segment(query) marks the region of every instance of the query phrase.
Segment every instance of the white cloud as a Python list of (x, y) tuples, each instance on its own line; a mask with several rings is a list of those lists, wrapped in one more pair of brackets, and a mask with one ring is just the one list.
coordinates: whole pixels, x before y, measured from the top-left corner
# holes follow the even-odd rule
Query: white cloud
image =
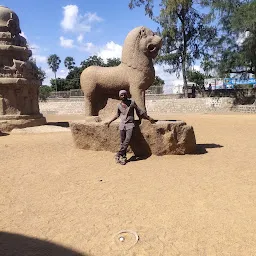
[(83, 34), (81, 34), (77, 37), (77, 41), (80, 43), (82, 43), (84, 38)]
[(47, 57), (42, 55), (33, 55), (33, 57), (36, 61), (37, 64), (41, 63), (42, 64), (47, 63)]
[(63, 18), (61, 22), (61, 26), (65, 31), (69, 31), (77, 33), (91, 32), (91, 23), (95, 22), (99, 22), (103, 20), (101, 17), (97, 16), (97, 14), (88, 12), (83, 15), (79, 15), (79, 9), (77, 5), (68, 5), (64, 7), (63, 8)]
[(61, 20), (61, 25), (63, 29), (68, 30), (73, 30), (77, 22), (78, 17), (78, 13), (79, 11), (77, 6), (75, 5), (68, 5), (62, 8), (65, 10), (63, 12), (64, 16), (62, 22)]
[(167, 66), (165, 65), (161, 65), (157, 64), (153, 66), (155, 67), (155, 72), (157, 76), (158, 76), (165, 81), (164, 89), (164, 93), (167, 94), (171, 93), (173, 92), (175, 87), (180, 84), (183, 84), (183, 80), (181, 78), (181, 74), (179, 79), (176, 75), (177, 74), (173, 73), (172, 74), (165, 71), (166, 68), (167, 70)]
[(57, 72), (57, 77), (62, 78), (66, 78), (67, 74), (68, 76), (69, 70), (67, 69), (62, 69)]
[(74, 46), (74, 40), (70, 39), (65, 39), (62, 35), (60, 38), (60, 45), (65, 48), (73, 48)]
[(107, 59), (108, 58), (121, 58), (122, 50), (122, 46), (111, 41), (112, 42), (109, 42), (103, 47), (98, 51), (97, 55), (103, 59), (105, 62)]
[(96, 15), (98, 14), (95, 13), (91, 13), (89, 12), (85, 14), (84, 17), (89, 23), (96, 22), (100, 22), (104, 20), (100, 17)]
[(86, 42), (83, 46), (83, 50), (88, 52), (92, 54), (94, 54), (97, 48), (93, 43), (89, 42), (87, 44)]
[[(43, 83), (43, 84), (47, 85), (51, 85), (50, 82), (50, 80), (55, 78), (54, 75), (54, 74), (50, 68), (47, 68), (43, 70), (46, 72), (46, 78)], [(59, 78), (66, 78), (66, 75), (67, 77), (69, 71), (67, 71), (69, 70), (65, 68), (63, 69), (59, 69), (56, 74), (56, 77)]]

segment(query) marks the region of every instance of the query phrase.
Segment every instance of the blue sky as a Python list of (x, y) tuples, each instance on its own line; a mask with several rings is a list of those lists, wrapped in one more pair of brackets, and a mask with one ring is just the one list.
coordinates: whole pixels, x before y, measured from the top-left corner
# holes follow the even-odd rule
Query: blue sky
[[(70, 56), (74, 57), (77, 66), (82, 61), (94, 54), (100, 56), (104, 59), (112, 57), (120, 57), (123, 42), (128, 32), (135, 27), (143, 25), (155, 30), (158, 25), (144, 14), (144, 8), (142, 7), (131, 10), (128, 7), (129, 0), (57, 0), (32, 0), (3, 0), (0, 4), (9, 7), (19, 16), (21, 29), (33, 51), (33, 55), (36, 59), (37, 65), (42, 67), (47, 72), (47, 78), (44, 83), (46, 85), (53, 76), (46, 63), (47, 57), (51, 54), (56, 54), (61, 58), (62, 62), (57, 75), (64, 78), (68, 73), (63, 63), (66, 56)], [(164, 72), (162, 66), (156, 66), (156, 72), (165, 82), (167, 87), (180, 80), (176, 78), (175, 74), (170, 75)]]

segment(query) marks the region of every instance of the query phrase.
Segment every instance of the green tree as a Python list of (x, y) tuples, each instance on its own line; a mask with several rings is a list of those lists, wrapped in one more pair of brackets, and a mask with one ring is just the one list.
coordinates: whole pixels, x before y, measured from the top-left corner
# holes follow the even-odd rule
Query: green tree
[(188, 70), (187, 73), (187, 75), (188, 81), (193, 82), (195, 83), (197, 88), (200, 90), (204, 88), (204, 80), (206, 77), (204, 74), (199, 71), (192, 70)]
[(105, 64), (102, 58), (95, 55), (93, 56), (91, 56), (85, 60), (80, 63), (82, 64), (80, 64), (82, 67), (84, 69), (90, 66), (105, 66)]
[[(51, 55), (48, 58), (47, 62), (50, 68), (53, 72), (55, 77), (55, 82), (56, 80), (56, 74), (59, 68), (59, 66), (61, 62), (60, 58), (55, 54)], [(55, 88), (56, 86), (56, 92), (58, 91), (58, 87), (56, 82)]]
[(108, 58), (106, 64), (107, 67), (112, 67), (117, 66), (121, 64), (121, 62), (120, 58)]
[(80, 76), (82, 72), (84, 69), (81, 67), (74, 67), (68, 74), (66, 78), (68, 85), (69, 88), (72, 89), (80, 89)]
[(40, 67), (38, 67), (36, 73), (36, 77), (42, 82), (45, 80), (46, 76), (46, 72)]
[(51, 87), (53, 91), (57, 91), (56, 89), (56, 85), (58, 89), (60, 91), (65, 91), (69, 90), (67, 79), (63, 78), (57, 78), (55, 79), (51, 79), (50, 81)]
[(213, 50), (212, 57), (206, 56), (203, 63), (203, 67), (207, 66), (217, 70), (218, 74), (223, 78), (231, 73), (243, 74), (252, 74), (256, 75), (256, 0), (226, 0), (222, 1), (218, 0), (216, 1), (206, 1), (206, 4), (212, 8), (212, 13), (219, 19), (218, 27), (221, 32), (220, 36), (213, 41)]
[(75, 66), (75, 62), (73, 57), (66, 57), (64, 61), (65, 68), (66, 67), (68, 70), (72, 70)]
[(46, 77), (46, 73), (45, 72), (42, 68), (37, 66), (36, 63), (36, 59), (32, 57), (29, 60), (35, 70), (35, 74), (36, 78), (40, 80), (42, 82), (44, 81)]
[(52, 90), (52, 89), (51, 87), (46, 85), (42, 85), (41, 87), (40, 85), (39, 92), (39, 99), (42, 101), (46, 101), (48, 97), (49, 97)]
[(200, 6), (197, 1), (187, 0), (160, 0), (160, 12), (158, 16), (154, 16), (153, 12), (154, 2), (153, 0), (130, 0), (129, 8), (132, 8), (143, 5), (145, 6), (145, 14), (154, 19), (160, 26), (158, 30), (159, 34), (163, 37), (163, 45), (160, 56), (157, 59), (159, 63), (163, 63), (169, 66), (167, 70), (169, 73), (175, 72), (178, 77), (181, 71), (182, 73), (185, 93), (185, 97), (188, 97), (187, 82), (187, 71), (193, 64), (195, 60), (199, 59), (206, 54), (208, 49), (210, 46), (209, 42), (216, 36), (216, 29), (212, 26), (210, 26), (209, 13), (203, 13), (204, 9), (199, 12), (198, 10)]

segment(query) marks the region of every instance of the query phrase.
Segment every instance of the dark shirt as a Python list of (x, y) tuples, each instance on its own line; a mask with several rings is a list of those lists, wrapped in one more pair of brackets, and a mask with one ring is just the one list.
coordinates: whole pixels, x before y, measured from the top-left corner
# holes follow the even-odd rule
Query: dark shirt
[(117, 116), (121, 119), (119, 127), (120, 130), (126, 130), (131, 129), (135, 126), (134, 123), (134, 109), (139, 118), (141, 116), (146, 112), (144, 110), (140, 109), (134, 101), (130, 99), (128, 99), (126, 103), (127, 104), (122, 103), (122, 102), (118, 104), (117, 112)]

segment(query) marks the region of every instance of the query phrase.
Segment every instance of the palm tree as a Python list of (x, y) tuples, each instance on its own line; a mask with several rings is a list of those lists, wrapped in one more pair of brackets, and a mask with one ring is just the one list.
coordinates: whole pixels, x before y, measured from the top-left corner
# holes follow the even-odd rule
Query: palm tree
[(64, 63), (65, 67), (69, 70), (73, 69), (75, 65), (75, 62), (73, 57), (66, 57), (64, 61)]
[[(57, 71), (59, 68), (59, 66), (61, 62), (60, 58), (55, 54), (51, 55), (48, 58), (47, 62), (51, 70), (54, 72), (55, 78), (56, 91), (57, 93), (57, 88), (56, 75)], [(57, 94), (56, 95), (57, 97)]]

